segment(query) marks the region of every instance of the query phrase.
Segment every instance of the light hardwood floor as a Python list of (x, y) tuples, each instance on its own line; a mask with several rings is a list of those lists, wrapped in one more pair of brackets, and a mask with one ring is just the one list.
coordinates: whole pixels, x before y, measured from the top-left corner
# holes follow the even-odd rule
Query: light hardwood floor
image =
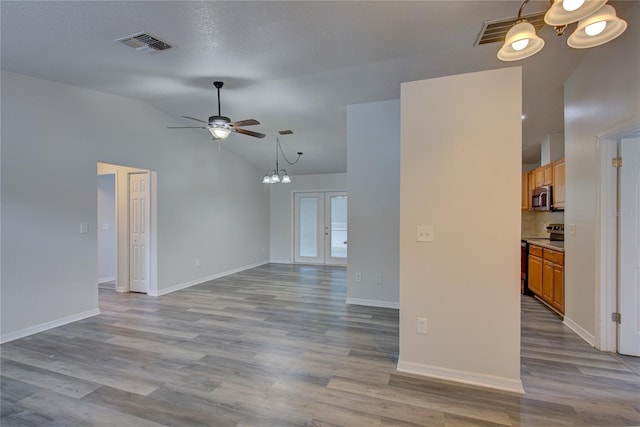
[(298, 266), (270, 264), (157, 298), (136, 294), (122, 294), (100, 289), (101, 315), (1, 345), (2, 426), (155, 426), (159, 425), (182, 426), (411, 426), (560, 426), (564, 425), (617, 426), (640, 425), (640, 376), (629, 367), (636, 362), (592, 349), (535, 300), (522, 297), (522, 378), (527, 395), (523, 396), (402, 375), (395, 372), (398, 350), (398, 310), (345, 305), (345, 268)]

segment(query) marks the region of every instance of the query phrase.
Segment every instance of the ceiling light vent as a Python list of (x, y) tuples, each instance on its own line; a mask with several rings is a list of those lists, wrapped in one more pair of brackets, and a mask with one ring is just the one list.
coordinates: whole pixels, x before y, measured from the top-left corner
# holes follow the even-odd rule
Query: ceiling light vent
[(119, 42), (127, 46), (134, 48), (143, 53), (154, 53), (172, 48), (171, 45), (147, 33), (141, 32), (128, 36), (114, 40), (114, 41)]
[(536, 33), (539, 32), (544, 25), (544, 19), (545, 11), (528, 15), (518, 18), (516, 17), (484, 22), (483, 27), (476, 41), (475, 46), (485, 44), (497, 42), (504, 42), (507, 33), (516, 22), (516, 21), (524, 19), (535, 27)]
[(285, 129), (287, 130), (281, 130), (277, 132), (281, 135), (289, 135), (293, 134), (293, 131), (289, 129)]

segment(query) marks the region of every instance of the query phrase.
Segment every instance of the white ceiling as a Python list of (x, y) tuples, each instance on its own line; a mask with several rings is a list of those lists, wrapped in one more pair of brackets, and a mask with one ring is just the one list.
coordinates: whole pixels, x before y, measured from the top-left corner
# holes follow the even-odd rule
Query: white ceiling
[[(222, 113), (234, 120), (255, 118), (263, 124), (248, 128), (268, 135), (261, 140), (234, 133), (223, 144), (265, 169), (272, 167), (277, 130), (293, 129), (294, 135), (280, 137), (286, 153), (293, 157), (297, 150), (305, 153), (301, 161), (289, 170), (292, 174), (345, 172), (346, 168), (346, 105), (399, 98), (401, 82), (516, 65), (522, 65), (524, 85), (523, 162), (539, 161), (539, 144), (546, 134), (563, 131), (562, 84), (586, 52), (563, 47), (566, 36), (559, 38), (549, 26), (540, 31), (547, 44), (539, 54), (515, 64), (497, 61), (498, 44), (473, 46), (484, 21), (516, 16), (520, 1), (475, 1), (383, 1), (375, 2), (353, 1), (246, 2), (126, 1), (1, 1), (1, 65), (6, 70), (146, 101), (176, 118), (168, 126), (194, 125), (182, 115), (205, 119), (217, 111), (214, 79), (226, 82), (222, 92)], [(142, 30), (174, 45), (173, 49), (149, 55), (141, 53), (113, 41)], [(525, 7), (525, 15), (546, 9), (549, 1), (532, 1)], [(204, 130), (166, 130), (180, 139), (180, 132), (200, 132), (204, 144), (212, 143)], [(614, 3), (620, 15), (631, 5)]]

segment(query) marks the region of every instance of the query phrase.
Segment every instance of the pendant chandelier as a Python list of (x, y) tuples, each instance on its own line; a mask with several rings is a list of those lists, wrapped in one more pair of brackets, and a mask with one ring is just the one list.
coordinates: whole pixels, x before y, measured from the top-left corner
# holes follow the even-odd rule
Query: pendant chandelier
[(276, 156), (275, 169), (268, 170), (263, 178), (262, 183), (269, 184), (273, 184), (280, 183), (287, 184), (292, 182), (290, 177), (285, 169), (279, 169), (279, 155), (282, 154), (283, 159), (290, 165), (296, 164), (299, 160), (303, 153), (301, 152), (297, 152), (297, 157), (295, 161), (291, 162), (287, 159), (283, 151), (278, 137), (276, 140)]
[[(554, 27), (558, 35), (562, 35), (569, 24), (578, 21), (577, 27), (567, 40), (568, 46), (579, 49), (595, 47), (607, 43), (622, 34), (626, 29), (627, 23), (616, 16), (616, 12), (613, 6), (606, 4), (608, 0), (551, 0), (551, 5), (544, 15), (544, 23)], [(525, 0), (520, 7), (517, 19), (505, 37), (504, 44), (497, 54), (498, 59), (505, 61), (514, 61), (524, 59), (533, 55), (542, 49), (545, 43), (536, 33), (535, 26), (522, 17), (522, 10), (529, 0)]]

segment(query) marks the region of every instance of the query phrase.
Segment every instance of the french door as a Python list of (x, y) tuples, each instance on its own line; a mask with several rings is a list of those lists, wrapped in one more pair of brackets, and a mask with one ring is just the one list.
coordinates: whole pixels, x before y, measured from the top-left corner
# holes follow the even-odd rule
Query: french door
[(347, 192), (306, 192), (304, 193), (294, 193), (294, 215), (295, 219), (294, 240), (294, 262), (312, 264), (347, 265)]

